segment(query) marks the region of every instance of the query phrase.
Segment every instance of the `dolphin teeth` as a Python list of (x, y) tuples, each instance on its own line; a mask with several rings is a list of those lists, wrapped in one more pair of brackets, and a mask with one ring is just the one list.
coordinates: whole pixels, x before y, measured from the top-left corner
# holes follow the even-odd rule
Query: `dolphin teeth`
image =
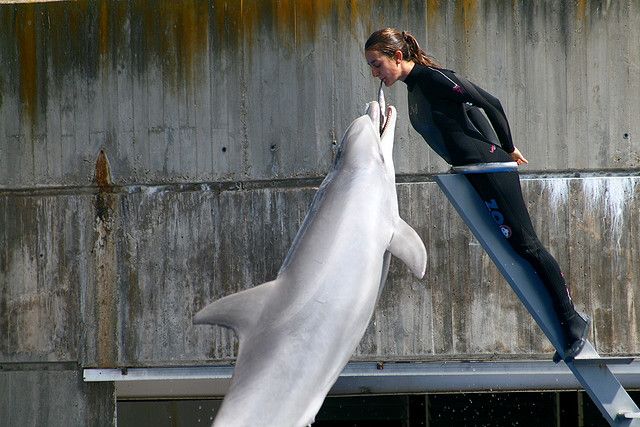
[(380, 123), (380, 135), (382, 136), (383, 133), (386, 128), (387, 121), (389, 117), (389, 116), (385, 114), (381, 114)]
[(380, 110), (380, 133), (382, 134), (383, 131), (386, 124), (387, 119), (386, 112), (386, 104), (383, 89), (383, 81), (381, 80), (379, 89), (378, 94), (378, 102)]

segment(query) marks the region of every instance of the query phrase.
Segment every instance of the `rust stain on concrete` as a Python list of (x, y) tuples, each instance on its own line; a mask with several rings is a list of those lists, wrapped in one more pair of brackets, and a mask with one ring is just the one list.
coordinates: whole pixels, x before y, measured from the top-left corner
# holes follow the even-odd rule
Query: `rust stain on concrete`
[(99, 52), (101, 56), (107, 54), (109, 49), (109, 0), (102, 0), (99, 4), (99, 19), (98, 30), (99, 48)]
[(178, 51), (178, 58), (184, 69), (183, 74), (188, 78), (193, 77), (193, 69), (194, 59), (198, 56), (200, 52), (206, 50), (208, 35), (208, 12), (206, 3), (199, 1), (191, 1), (193, 7), (183, 7), (175, 17), (175, 22), (177, 42), (180, 47)]
[(53, 78), (51, 82), (58, 90), (63, 90), (65, 80), (69, 80), (69, 75), (80, 66), (78, 59), (84, 57), (81, 53), (86, 42), (86, 38), (77, 36), (81, 34), (87, 34), (86, 20), (88, 1), (76, 1), (71, 8), (68, 3), (47, 4), (45, 11), (46, 15), (43, 19), (47, 22), (46, 43), (50, 53), (47, 67), (51, 67)]
[[(16, 49), (6, 50), (7, 57), (2, 59), (10, 63), (15, 59), (19, 79), (17, 83), (19, 97), (24, 109), (24, 113), (34, 125), (37, 118), (38, 105), (47, 103), (47, 93), (38, 92), (46, 88), (46, 78), (48, 63), (52, 64), (54, 76), (61, 76), (60, 69), (68, 69), (71, 64), (63, 59), (69, 57), (71, 51), (76, 58), (83, 58), (82, 46), (86, 36), (85, 25), (87, 18), (87, 1), (76, 1), (35, 4), (31, 3), (7, 6), (0, 9), (3, 28), (13, 28), (13, 39), (7, 38), (8, 43), (15, 41)], [(72, 37), (63, 37), (70, 33)], [(40, 105), (43, 110), (45, 105)], [(78, 66), (77, 63), (70, 66)]]
[(428, 23), (432, 23), (437, 22), (439, 15), (441, 4), (441, 0), (427, 0), (427, 21)]
[(471, 32), (478, 18), (478, 7), (477, 0), (463, 0), (456, 5), (458, 9), (456, 15), (458, 16), (464, 30), (467, 35)]
[(101, 150), (96, 161), (95, 176), (98, 192), (95, 201), (96, 218), (95, 223), (94, 258), (95, 272), (95, 301), (88, 301), (89, 305), (94, 304), (96, 316), (96, 340), (95, 344), (96, 362), (99, 367), (116, 367), (118, 355), (118, 332), (117, 257), (116, 239), (114, 235), (116, 198), (112, 191), (112, 180), (109, 162), (105, 151)]
[(46, 102), (46, 93), (38, 93), (39, 88), (46, 90), (46, 66), (51, 63), (56, 80), (61, 81), (71, 72), (77, 71), (95, 78), (101, 75), (89, 70), (96, 70), (102, 65), (106, 67), (131, 46), (119, 46), (142, 34), (136, 54), (141, 55), (139, 72), (143, 72), (155, 58), (163, 65), (170, 84), (185, 81), (189, 84), (198, 78), (193, 66), (212, 49), (225, 49), (248, 55), (240, 49), (245, 43), (250, 48), (259, 40), (273, 40), (274, 44), (295, 47), (313, 40), (318, 34), (323, 22), (332, 16), (349, 16), (351, 22), (345, 22), (345, 26), (354, 26), (360, 19), (360, 11), (367, 12), (371, 2), (321, 0), (196, 0), (149, 2), (145, 0), (116, 1), (110, 0), (80, 1), (13, 5), (1, 11), (3, 20), (11, 21), (14, 28), (17, 48), (8, 50), (9, 55), (17, 55), (20, 79), (19, 95), (29, 117), (35, 120), (39, 104)]
[(171, 38), (165, 41), (168, 45), (172, 44), (176, 44), (177, 61), (181, 76), (189, 81), (199, 78), (193, 72), (194, 66), (197, 60), (208, 51), (209, 21), (209, 7), (207, 2), (196, 0), (188, 0), (178, 4), (170, 3), (167, 8), (166, 15), (167, 28), (171, 34)]
[(586, 17), (587, 0), (576, 0), (575, 4), (576, 6), (576, 16), (579, 21), (584, 21)]
[(111, 176), (110, 166), (109, 161), (106, 154), (104, 150), (100, 150), (96, 163), (96, 173), (95, 171), (96, 182), (98, 186), (101, 191), (106, 191), (111, 188), (113, 184)]
[(284, 42), (288, 39), (293, 40), (293, 45), (310, 41), (316, 35), (321, 22), (322, 22), (334, 13), (338, 13), (349, 7), (349, 3), (330, 0), (272, 0), (268, 1), (254, 0), (240, 0), (236, 1), (222, 0), (212, 0), (218, 39), (238, 47), (244, 40), (251, 46), (262, 27), (273, 28), (278, 38), (278, 42)]
[[(304, 1), (296, 2), (292, 1), (294, 8), (294, 27), (297, 40), (306, 41), (316, 35), (321, 22), (331, 15), (334, 10), (335, 4), (333, 1), (325, 0), (318, 0), (316, 1)], [(339, 7), (344, 7), (344, 3), (338, 2)], [(285, 22), (285, 32), (287, 27)], [(278, 30), (283, 31), (280, 27)], [(291, 24), (289, 23), (289, 29)]]

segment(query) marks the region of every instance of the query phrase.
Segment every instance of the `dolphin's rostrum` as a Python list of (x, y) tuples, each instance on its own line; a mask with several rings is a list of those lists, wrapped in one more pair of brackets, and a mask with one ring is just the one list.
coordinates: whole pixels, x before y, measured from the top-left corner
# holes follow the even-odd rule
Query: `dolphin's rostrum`
[(379, 102), (368, 103), (367, 113), (353, 121), (345, 133), (332, 168), (320, 186), (275, 280), (223, 298), (210, 304), (195, 315), (193, 323), (222, 325), (233, 329), (239, 337), (239, 351), (231, 384), (213, 426), (305, 426), (312, 423), (327, 394), (357, 346), (368, 325), (387, 273), (390, 253), (401, 259), (418, 278), (424, 277), (426, 265), (426, 250), (418, 234), (399, 217), (392, 155), (396, 117), (395, 107), (386, 107), (386, 117), (382, 117)]

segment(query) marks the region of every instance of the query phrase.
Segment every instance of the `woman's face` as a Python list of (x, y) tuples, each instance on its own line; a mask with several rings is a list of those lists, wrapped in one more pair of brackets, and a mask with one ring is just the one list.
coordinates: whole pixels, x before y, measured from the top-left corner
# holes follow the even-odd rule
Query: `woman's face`
[(401, 60), (399, 61), (392, 57), (387, 56), (376, 50), (367, 50), (365, 53), (365, 57), (369, 66), (371, 67), (373, 77), (382, 80), (387, 87), (392, 86), (401, 76), (401, 72), (402, 70), (400, 64)]

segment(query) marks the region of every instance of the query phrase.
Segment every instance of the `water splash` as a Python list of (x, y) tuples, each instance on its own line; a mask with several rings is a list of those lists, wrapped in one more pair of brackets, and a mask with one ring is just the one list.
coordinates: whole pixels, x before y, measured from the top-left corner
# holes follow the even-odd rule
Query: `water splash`
[(570, 185), (569, 187), (569, 179), (559, 179), (555, 178), (553, 179), (541, 179), (542, 187), (541, 191), (549, 193), (549, 204), (555, 211), (555, 207), (559, 206), (566, 205), (568, 201)]
[(603, 220), (609, 219), (611, 224), (611, 232), (616, 241), (618, 249), (620, 248), (620, 241), (623, 235), (625, 207), (631, 205), (634, 197), (636, 182), (638, 180), (631, 177), (595, 177), (591, 178), (584, 178), (582, 182), (584, 197), (585, 208), (592, 211), (596, 206), (601, 206), (604, 213)]
[(541, 194), (547, 194), (550, 213), (550, 217), (546, 220), (551, 220), (555, 224), (556, 228), (560, 227), (560, 218), (558, 215), (558, 208), (568, 204), (570, 189), (570, 180), (563, 178), (547, 178), (538, 180), (541, 186), (535, 189)]
[(164, 189), (163, 186), (148, 186), (143, 188), (144, 194), (150, 197), (163, 192)]
[(589, 212), (594, 216), (609, 224), (611, 237), (616, 243), (617, 250), (621, 249), (621, 240), (624, 235), (624, 224), (627, 206), (633, 206), (638, 177), (621, 176), (617, 177), (600, 177), (568, 178), (554, 178), (542, 179), (538, 181), (541, 185), (540, 192), (548, 194), (548, 203), (553, 219), (557, 220), (557, 207), (571, 205), (570, 196), (571, 186), (576, 184), (582, 187), (582, 193), (584, 200), (584, 211)]

